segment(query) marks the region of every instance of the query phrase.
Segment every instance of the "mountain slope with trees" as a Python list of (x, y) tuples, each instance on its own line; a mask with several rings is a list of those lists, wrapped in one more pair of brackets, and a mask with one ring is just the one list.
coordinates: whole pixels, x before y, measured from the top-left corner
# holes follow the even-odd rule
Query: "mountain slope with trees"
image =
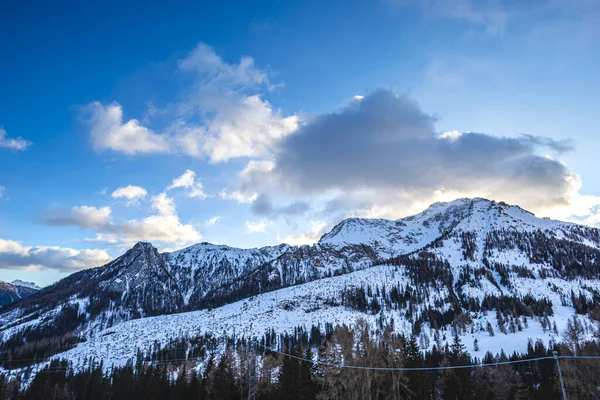
[(539, 218), (518, 207), (482, 199), (461, 199), (447, 203), (436, 203), (420, 214), (395, 221), (353, 218), (342, 221), (312, 246), (281, 245), (256, 249), (240, 249), (203, 243), (172, 253), (160, 253), (149, 243), (140, 243), (114, 261), (102, 267), (79, 272), (27, 298), (0, 309), (0, 366), (6, 371), (20, 371), (38, 363), (48, 363), (47, 357), (66, 360), (77, 370), (82, 370), (93, 359), (103, 360), (104, 365), (124, 366), (142, 354), (161, 354), (176, 343), (187, 348), (182, 357), (204, 352), (207, 338), (217, 341), (214, 354), (224, 355), (228, 344), (251, 338), (279, 347), (286, 345), (281, 336), (306, 332), (315, 341), (344, 326), (353, 327), (362, 320), (373, 340), (382, 340), (388, 331), (415, 341), (422, 352), (446, 347), (459, 338), (472, 356), (483, 358), (487, 352), (526, 353), (529, 340), (551, 347), (562, 341), (572, 346), (594, 339), (600, 314), (600, 232), (594, 228)]

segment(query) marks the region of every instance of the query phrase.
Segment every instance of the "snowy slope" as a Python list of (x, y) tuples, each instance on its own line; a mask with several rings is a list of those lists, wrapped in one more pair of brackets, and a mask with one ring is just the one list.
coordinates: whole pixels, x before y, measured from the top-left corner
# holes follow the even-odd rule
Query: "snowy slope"
[(471, 199), (460, 199), (449, 203), (435, 203), (426, 210), (419, 214), (393, 221), (381, 219), (350, 218), (343, 221), (334, 227), (331, 232), (327, 233), (320, 239), (319, 244), (333, 246), (339, 248), (355, 245), (369, 245), (376, 249), (383, 254), (391, 256), (409, 252), (423, 248), (441, 235), (450, 230), (459, 222), (468, 215)]
[(450, 340), (455, 331), (463, 336), (467, 345), (477, 338), (481, 355), (487, 350), (524, 351), (529, 339), (558, 340), (568, 321), (576, 315), (590, 336), (594, 322), (586, 314), (600, 299), (600, 235), (599, 230), (574, 224), (538, 218), (519, 207), (477, 198), (434, 204), (420, 214), (394, 221), (378, 219), (348, 219), (341, 222), (312, 246), (290, 246), (285, 244), (257, 249), (242, 249), (202, 243), (171, 253), (159, 253), (150, 243), (139, 243), (121, 257), (105, 266), (77, 273), (27, 299), (22, 300), (0, 311), (0, 345), (15, 337), (29, 338), (40, 333), (58, 335), (70, 332), (86, 340), (67, 352), (56, 356), (77, 360), (96, 355), (118, 364), (158, 342), (209, 333), (216, 337), (248, 335), (258, 336), (271, 328), (279, 332), (290, 331), (299, 326), (350, 324), (358, 318), (367, 318), (375, 331), (390, 323), (399, 331), (418, 336), (423, 348), (431, 347), (434, 341)]
[[(372, 333), (381, 332), (380, 323), (381, 318), (388, 323), (395, 319), (395, 330), (410, 335), (412, 331), (412, 322), (403, 317), (403, 311), (384, 309), (378, 314), (363, 313), (341, 305), (340, 293), (351, 288), (402, 285), (409, 284), (404, 268), (396, 266), (383, 265), (369, 269), (275, 291), (213, 309), (132, 320), (95, 333), (90, 339), (63, 353), (58, 354), (53, 357), (70, 360), (76, 368), (81, 367), (87, 358), (91, 357), (104, 360), (105, 367), (120, 366), (135, 358), (139, 349), (147, 350), (158, 343), (164, 348), (172, 338), (193, 338), (207, 334), (223, 337), (261, 337), (267, 330), (274, 328), (278, 333), (291, 332), (298, 326), (309, 328), (314, 325), (324, 329), (325, 323), (353, 325), (358, 318), (366, 319), (372, 327)], [(558, 334), (543, 328), (539, 318), (531, 318), (522, 331), (501, 333), (494, 312), (482, 313), (461, 333), (462, 339), (474, 356), (482, 357), (487, 350), (497, 353), (503, 350), (507, 353), (526, 351), (528, 340), (543, 340), (546, 345), (552, 341), (560, 341), (568, 321), (574, 314), (572, 308), (560, 306), (560, 293), (568, 293), (571, 289), (587, 285), (600, 290), (599, 281), (579, 281), (567, 284), (563, 281), (543, 280), (534, 284), (524, 281), (519, 283), (519, 287), (536, 298), (549, 298), (554, 304), (554, 315), (549, 318), (551, 324), (556, 323)], [(419, 336), (420, 342), (430, 348), (434, 343), (434, 330), (426, 323)], [(444, 300), (447, 293), (435, 290), (422, 307)], [(441, 343), (451, 342), (454, 335), (449, 326), (440, 330)], [(548, 282), (560, 285), (557, 292), (547, 291)], [(581, 315), (578, 320), (584, 325), (592, 325), (593, 321)], [(496, 336), (491, 336), (485, 328), (488, 321), (492, 324)], [(479, 351), (473, 351), (472, 344), (476, 338), (479, 344)], [(417, 308), (413, 318), (418, 317), (421, 310)], [(331, 303), (336, 299), (337, 305)]]

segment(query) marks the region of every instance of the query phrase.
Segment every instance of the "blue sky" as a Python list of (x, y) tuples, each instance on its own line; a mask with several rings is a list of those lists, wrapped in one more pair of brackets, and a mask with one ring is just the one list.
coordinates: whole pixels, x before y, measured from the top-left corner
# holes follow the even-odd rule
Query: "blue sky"
[(221, 2), (209, 6), (203, 2), (69, 2), (24, 4), (15, 0), (1, 3), (0, 13), (0, 280), (29, 279), (45, 285), (80, 269), (105, 263), (139, 240), (148, 240), (164, 251), (202, 241), (250, 247), (281, 243), (311, 243), (340, 219), (349, 216), (397, 218), (419, 211), (430, 203), (465, 196), (482, 196), (518, 204), (541, 215), (596, 225), (600, 224), (600, 177), (597, 166), (600, 89), (600, 3), (595, 0), (565, 1), (384, 0), (380, 1), (305, 1)]

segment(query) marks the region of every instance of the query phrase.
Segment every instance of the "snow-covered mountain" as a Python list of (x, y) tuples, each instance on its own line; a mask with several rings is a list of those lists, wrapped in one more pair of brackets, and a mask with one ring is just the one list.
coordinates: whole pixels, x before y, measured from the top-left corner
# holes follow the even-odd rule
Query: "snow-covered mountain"
[(10, 283), (8, 282), (0, 281), (0, 307), (6, 304), (11, 303), (18, 300), (26, 297), (36, 292), (40, 288), (33, 283), (20, 281), (21, 280), (16, 280)]
[(74, 274), (30, 297), (8, 305), (0, 310), (0, 353), (37, 340), (57, 340), (67, 335), (75, 339), (51, 354), (82, 360), (90, 356), (121, 362), (142, 350), (171, 339), (207, 334), (218, 336), (244, 335), (259, 336), (269, 329), (288, 332), (297, 327), (324, 329), (326, 324), (350, 324), (358, 318), (370, 320), (375, 333), (387, 325), (420, 338), (422, 347), (451, 338), (452, 332), (478, 340), (478, 352), (501, 349), (524, 351), (528, 339), (559, 340), (568, 320), (576, 316), (591, 336), (596, 306), (600, 301), (600, 231), (594, 228), (540, 218), (518, 207), (478, 198), (434, 204), (420, 214), (396, 220), (350, 218), (341, 222), (312, 246), (290, 246), (285, 244), (257, 249), (241, 249), (202, 243), (171, 253), (159, 253), (150, 243), (140, 243), (109, 264)]
[(41, 287), (37, 285), (33, 282), (29, 282), (20, 280), (21, 279), (16, 279), (11, 282), (11, 284), (15, 285), (29, 288), (37, 290), (41, 289)]

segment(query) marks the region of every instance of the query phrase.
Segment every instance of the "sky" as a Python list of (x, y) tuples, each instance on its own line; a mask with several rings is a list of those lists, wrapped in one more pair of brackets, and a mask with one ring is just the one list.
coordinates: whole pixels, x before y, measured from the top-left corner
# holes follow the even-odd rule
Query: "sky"
[(420, 212), (433, 202), (478, 196), (520, 205), (538, 215), (600, 227), (600, 175), (597, 166), (600, 114), (600, 0), (545, 0), (519, 1), (431, 0), (199, 2), (78, 2), (7, 1), (0, 4), (0, 280), (23, 279), (45, 286), (81, 269), (103, 265), (139, 241), (150, 241), (161, 251), (172, 251), (201, 241), (247, 248), (286, 243), (295, 245), (313, 243), (344, 217), (397, 218)]

